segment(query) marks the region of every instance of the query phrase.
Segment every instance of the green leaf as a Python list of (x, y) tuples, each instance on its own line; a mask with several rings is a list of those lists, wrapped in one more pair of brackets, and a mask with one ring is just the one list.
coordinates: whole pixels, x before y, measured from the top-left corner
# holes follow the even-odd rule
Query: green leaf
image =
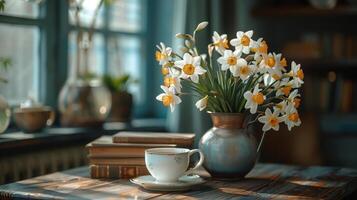
[(0, 0), (0, 11), (4, 11), (6, 2), (4, 1), (6, 0)]

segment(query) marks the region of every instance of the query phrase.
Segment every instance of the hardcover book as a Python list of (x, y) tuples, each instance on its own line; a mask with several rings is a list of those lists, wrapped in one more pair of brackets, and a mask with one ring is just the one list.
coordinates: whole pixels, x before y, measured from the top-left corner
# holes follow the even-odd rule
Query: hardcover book
[(145, 166), (125, 165), (90, 165), (90, 174), (91, 178), (106, 178), (110, 179), (119, 178), (126, 179), (133, 178), (139, 176), (148, 175), (149, 173), (146, 167)]
[(145, 165), (145, 159), (144, 157), (130, 158), (108, 158), (98, 157), (88, 156), (89, 160), (89, 164), (102, 165)]
[(113, 136), (113, 143), (135, 143), (156, 144), (175, 144), (181, 147), (192, 147), (194, 141), (195, 135), (196, 134), (178, 133), (169, 133), (147, 132), (119, 132)]
[(153, 144), (123, 143), (114, 143), (112, 142), (112, 138), (109, 136), (103, 136), (86, 145), (87, 150), (88, 148), (89, 156), (107, 158), (111, 158), (120, 157), (124, 158), (135, 157), (144, 157), (146, 149), (164, 147), (177, 147), (177, 145), (173, 144)]

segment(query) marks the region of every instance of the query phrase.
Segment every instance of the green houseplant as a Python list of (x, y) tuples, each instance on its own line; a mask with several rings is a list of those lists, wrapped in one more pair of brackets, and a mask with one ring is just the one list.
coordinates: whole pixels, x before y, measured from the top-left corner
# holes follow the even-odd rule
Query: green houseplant
[(107, 120), (113, 122), (129, 122), (131, 118), (133, 101), (133, 97), (131, 93), (128, 92), (128, 88), (129, 84), (133, 82), (129, 74), (123, 74), (125, 75), (117, 76), (105, 75), (103, 78), (103, 82), (106, 87), (111, 91), (112, 100), (112, 104), (111, 108), (110, 113)]
[[(196, 107), (201, 111), (205, 110), (210, 113), (214, 127), (206, 132), (200, 141), (199, 146), (205, 157), (204, 167), (215, 178), (223, 178), (228, 179), (244, 177), (253, 167), (265, 134), (269, 130), (279, 130), (280, 124), (286, 124), (289, 130), (301, 124), (297, 109), (300, 104), (300, 98), (299, 89), (304, 82), (304, 74), (300, 66), (293, 61), (289, 67), (286, 59), (280, 54), (268, 51), (268, 44), (261, 38), (254, 40), (252, 30), (244, 32), (238, 31), (235, 38), (228, 40), (227, 35), (214, 32), (211, 43), (209, 43), (207, 53), (196, 47), (197, 33), (205, 28), (209, 23), (203, 22), (198, 25), (193, 34), (176, 34), (177, 37), (184, 40), (184, 45), (181, 49), (182, 52), (175, 52), (170, 48), (161, 43), (157, 46), (158, 50), (154, 56), (161, 66), (161, 71), (164, 76), (164, 80), (161, 86), (163, 93), (155, 98), (173, 111), (177, 105), (181, 103), (181, 95), (193, 95), (197, 97)], [(263, 124), (262, 130), (263, 134), (258, 145), (253, 135), (249, 133), (247, 127), (257, 121)]]

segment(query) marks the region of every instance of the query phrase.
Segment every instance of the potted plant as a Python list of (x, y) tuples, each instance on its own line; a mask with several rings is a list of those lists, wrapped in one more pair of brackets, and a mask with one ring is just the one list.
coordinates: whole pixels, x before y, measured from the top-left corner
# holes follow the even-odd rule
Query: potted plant
[[(196, 34), (207, 26), (208, 22), (201, 22), (192, 34), (179, 34), (175, 36), (184, 40), (184, 45), (181, 49), (183, 53), (178, 53), (161, 43), (155, 56), (160, 65), (164, 78), (162, 87), (163, 93), (155, 98), (173, 111), (176, 105), (181, 103), (181, 96), (192, 94), (198, 97), (196, 107), (201, 111), (206, 110), (210, 113), (213, 123), (213, 128), (207, 131), (200, 141), (199, 146), (205, 156), (204, 167), (215, 178), (222, 178), (231, 179), (244, 177), (254, 166), (258, 152), (266, 132), (272, 129), (277, 131), (282, 123), (286, 124), (289, 130), (293, 127), (301, 124), (297, 109), (300, 104), (299, 89), (303, 83), (304, 74), (300, 66), (293, 61), (289, 68), (287, 61), (281, 54), (269, 53), (267, 43), (261, 38), (253, 40), (253, 31), (242, 32), (238, 31), (235, 38), (228, 40), (226, 33), (221, 35), (214, 31), (212, 38), (212, 43), (208, 44), (207, 55), (196, 47)], [(258, 145), (252, 134), (247, 132), (247, 127), (257, 121), (261, 122), (263, 134)], [(185, 91), (182, 89), (191, 89)]]
[(103, 78), (103, 82), (106, 87), (111, 91), (112, 100), (112, 104), (110, 112), (107, 120), (113, 122), (130, 122), (132, 111), (133, 99), (132, 95), (128, 91), (128, 86), (131, 82), (131, 78), (129, 74), (125, 74), (120, 76), (114, 77), (115, 76), (105, 75)]

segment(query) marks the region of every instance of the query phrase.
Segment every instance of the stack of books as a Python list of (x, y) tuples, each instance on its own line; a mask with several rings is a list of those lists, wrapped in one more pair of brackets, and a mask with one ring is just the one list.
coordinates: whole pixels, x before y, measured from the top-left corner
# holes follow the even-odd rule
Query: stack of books
[(88, 150), (88, 155), (90, 167), (90, 172), (91, 178), (122, 178), (126, 179), (149, 174), (149, 173), (145, 165), (145, 150), (152, 148), (173, 147), (192, 148), (195, 136), (194, 134), (172, 133), (128, 132), (120, 132), (112, 136), (103, 136), (88, 144), (85, 146)]

